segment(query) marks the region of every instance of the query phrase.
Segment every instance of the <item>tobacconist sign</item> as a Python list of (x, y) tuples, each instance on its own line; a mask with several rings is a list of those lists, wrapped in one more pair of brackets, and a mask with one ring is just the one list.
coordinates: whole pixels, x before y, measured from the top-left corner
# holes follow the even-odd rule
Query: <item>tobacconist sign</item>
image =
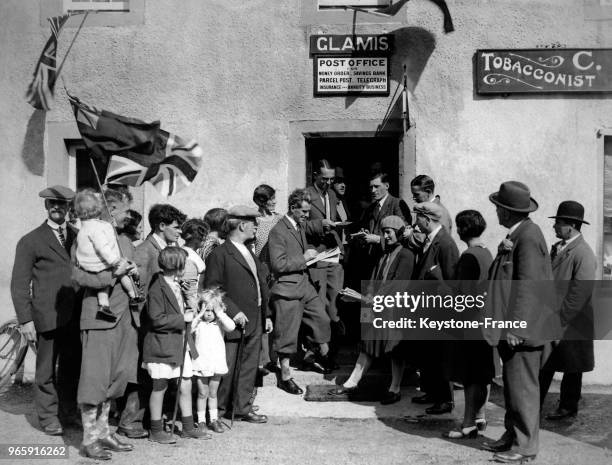
[(612, 92), (612, 49), (526, 49), (524, 50), (478, 50), (476, 62), (476, 89), (478, 94), (542, 93), (567, 93)]
[(389, 81), (390, 57), (392, 53), (393, 35), (312, 35), (310, 39), (310, 55), (314, 58), (313, 83), (315, 96), (362, 95), (371, 95), (388, 96), (390, 90)]

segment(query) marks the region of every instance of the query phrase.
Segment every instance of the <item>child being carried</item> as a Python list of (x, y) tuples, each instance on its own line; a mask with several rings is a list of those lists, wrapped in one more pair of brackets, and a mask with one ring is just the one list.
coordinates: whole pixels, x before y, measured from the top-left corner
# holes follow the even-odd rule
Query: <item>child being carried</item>
[[(96, 274), (106, 271), (112, 271), (123, 261), (114, 228), (111, 224), (100, 219), (103, 207), (100, 195), (91, 189), (85, 189), (77, 193), (74, 201), (76, 214), (81, 219), (81, 227), (77, 237), (76, 258), (78, 267), (87, 272)], [(132, 276), (125, 275), (120, 278), (121, 285), (130, 298), (129, 304), (131, 309), (137, 309), (139, 303), (144, 302), (144, 297), (139, 290)], [(116, 321), (116, 316), (110, 311), (109, 294), (110, 288), (106, 287), (98, 291), (97, 295), (99, 308), (98, 318), (110, 321)]]

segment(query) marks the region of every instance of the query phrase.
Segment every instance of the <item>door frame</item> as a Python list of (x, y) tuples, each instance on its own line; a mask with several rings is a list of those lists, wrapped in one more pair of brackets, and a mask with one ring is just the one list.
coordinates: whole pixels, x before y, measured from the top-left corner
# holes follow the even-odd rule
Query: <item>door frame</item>
[(402, 120), (398, 119), (391, 119), (387, 122), (383, 131), (376, 133), (381, 120), (324, 120), (302, 121), (289, 121), (290, 133), (287, 180), (287, 192), (303, 186), (306, 178), (306, 139), (312, 137), (356, 137), (395, 136), (399, 137), (398, 164), (398, 189), (400, 197), (404, 197), (410, 193), (410, 181), (416, 174), (416, 152), (415, 129), (414, 124), (404, 135)]

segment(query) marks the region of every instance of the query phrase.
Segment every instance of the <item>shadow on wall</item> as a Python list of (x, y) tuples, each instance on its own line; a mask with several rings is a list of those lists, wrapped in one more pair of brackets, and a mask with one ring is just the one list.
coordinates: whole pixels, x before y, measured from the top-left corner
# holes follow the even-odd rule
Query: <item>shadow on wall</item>
[[(435, 48), (436, 43), (435, 38), (431, 32), (422, 28), (416, 27), (403, 27), (389, 32), (394, 36), (394, 47), (395, 51), (391, 58), (390, 83), (391, 96), (394, 93), (398, 83), (401, 84), (403, 77), (403, 68), (406, 64), (407, 72), (407, 85), (410, 92), (414, 93), (423, 72), (431, 55)], [(357, 95), (351, 95), (346, 97), (345, 104), (345, 108), (348, 108), (361, 96)]]
[(28, 121), (27, 128), (22, 147), (21, 154), (22, 159), (29, 172), (40, 177), (44, 174), (44, 142), (45, 120), (46, 112), (43, 110), (35, 110)]

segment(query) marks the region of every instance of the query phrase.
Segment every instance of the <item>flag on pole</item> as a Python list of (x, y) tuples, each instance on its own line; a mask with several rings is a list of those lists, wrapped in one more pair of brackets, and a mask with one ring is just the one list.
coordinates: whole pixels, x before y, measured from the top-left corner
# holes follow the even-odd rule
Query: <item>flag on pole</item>
[[(396, 2), (390, 2), (390, 4), (384, 8), (372, 9), (368, 9), (360, 7), (347, 5), (343, 8), (365, 13), (385, 17), (391, 17), (396, 15), (409, 0), (399, 0)], [(438, 6), (442, 10), (444, 18), (444, 30), (446, 34), (454, 31), (454, 27), (451, 15), (445, 0), (430, 0)]]
[(26, 95), (27, 101), (35, 108), (41, 110), (49, 110), (54, 96), (54, 89), (56, 78), (56, 63), (57, 41), (62, 28), (65, 23), (73, 13), (60, 16), (49, 18), (51, 34), (44, 48), (38, 61), (33, 75), (33, 79), (28, 88)]
[(123, 184), (131, 186), (139, 186), (146, 182), (150, 182), (164, 195), (169, 196), (188, 186), (194, 179), (201, 165), (203, 151), (196, 141), (185, 141), (179, 137), (161, 129), (158, 121), (147, 123), (137, 119), (122, 116), (84, 104), (77, 98), (68, 94), (69, 100), (72, 105), (79, 131), (86, 145), (96, 157), (110, 159), (108, 166), (105, 182)]

